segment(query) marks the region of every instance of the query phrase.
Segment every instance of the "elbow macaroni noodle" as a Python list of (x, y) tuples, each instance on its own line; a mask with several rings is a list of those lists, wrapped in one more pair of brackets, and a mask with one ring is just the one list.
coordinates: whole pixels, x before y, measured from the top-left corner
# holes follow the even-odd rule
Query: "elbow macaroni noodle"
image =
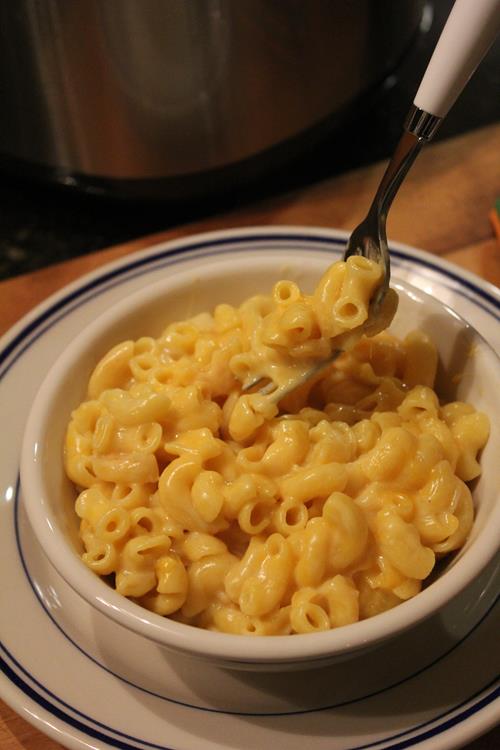
[[(79, 487), (76, 505), (86, 564), (123, 594), (154, 612), (188, 624), (223, 632), (264, 635), (314, 632), (341, 626), (375, 615), (418, 593), (440, 557), (462, 546), (473, 522), (473, 503), (466, 483), (481, 472), (476, 456), (488, 438), (488, 418), (463, 402), (441, 405), (433, 389), (438, 354), (426, 335), (413, 331), (402, 342), (384, 331), (395, 312), (397, 297), (390, 291), (378, 321), (367, 323), (370, 299), (381, 277), (376, 264), (356, 256), (330, 267), (311, 296), (304, 295), (293, 281), (278, 281), (270, 295), (253, 296), (237, 308), (224, 304), (185, 321), (170, 324), (158, 339), (146, 337), (117, 344), (98, 364), (89, 380), (88, 399), (73, 412), (66, 436), (65, 463), (68, 476)], [(303, 384), (278, 404), (269, 397), (241, 392), (244, 386), (262, 374), (283, 389), (337, 347), (347, 350), (314, 382)]]

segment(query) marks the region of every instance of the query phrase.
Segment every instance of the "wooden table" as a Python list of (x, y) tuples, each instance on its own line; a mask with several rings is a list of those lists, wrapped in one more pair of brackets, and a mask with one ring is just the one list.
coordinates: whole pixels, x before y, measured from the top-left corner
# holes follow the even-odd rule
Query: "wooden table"
[[(500, 286), (500, 246), (494, 235), (488, 215), (496, 198), (500, 196), (500, 175), (498, 160), (500, 152), (500, 125), (494, 125), (457, 138), (430, 146), (420, 155), (391, 211), (388, 228), (390, 238), (420, 247), (443, 257)], [(0, 335), (35, 305), (67, 283), (105, 263), (155, 243), (201, 231), (240, 226), (301, 224), (351, 229), (360, 221), (378, 184), (383, 165), (377, 164), (231, 213), (124, 244), (0, 283)], [(57, 750), (60, 746), (33, 728), (0, 701), (0, 750)], [(497, 750), (500, 746), (500, 726), (470, 744), (466, 750)]]

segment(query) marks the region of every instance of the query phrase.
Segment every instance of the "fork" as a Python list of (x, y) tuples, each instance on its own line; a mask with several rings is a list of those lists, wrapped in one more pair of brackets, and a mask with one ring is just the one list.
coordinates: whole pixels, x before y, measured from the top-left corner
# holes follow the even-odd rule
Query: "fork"
[[(390, 274), (390, 259), (386, 233), (387, 215), (398, 190), (422, 147), (433, 138), (443, 120), (495, 39), (500, 27), (500, 0), (456, 0), (442, 32), (405, 121), (402, 135), (390, 160), (365, 219), (354, 229), (349, 238), (344, 255), (344, 260), (353, 255), (361, 255), (380, 264), (382, 272), (381, 281), (370, 303), (369, 319), (374, 320), (389, 288)], [(244, 392), (258, 390), (263, 395), (271, 395), (276, 402), (330, 365), (341, 352), (336, 348), (328, 358), (319, 362), (288, 386), (279, 388), (266, 380), (265, 385), (259, 388), (265, 378), (258, 378), (244, 388)]]

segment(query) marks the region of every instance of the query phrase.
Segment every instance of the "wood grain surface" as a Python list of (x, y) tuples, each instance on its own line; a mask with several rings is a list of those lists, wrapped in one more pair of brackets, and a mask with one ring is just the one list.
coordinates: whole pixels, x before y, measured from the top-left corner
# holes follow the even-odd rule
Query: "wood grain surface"
[[(392, 208), (388, 224), (389, 237), (435, 253), (475, 273), (500, 287), (500, 246), (494, 236), (488, 215), (496, 197), (500, 196), (499, 156), (500, 152), (500, 125), (494, 125), (457, 138), (428, 146), (418, 158)], [(33, 307), (66, 284), (106, 263), (156, 243), (202, 231), (241, 226), (272, 225), (306, 225), (352, 229), (365, 214), (385, 165), (376, 164), (276, 198), (248, 206), (238, 211), (136, 240), (0, 283), (0, 334), (4, 332)], [(55, 750), (61, 746), (46, 737), (0, 701), (0, 750)], [(498, 750), (500, 746), (500, 727), (466, 745), (467, 750)]]

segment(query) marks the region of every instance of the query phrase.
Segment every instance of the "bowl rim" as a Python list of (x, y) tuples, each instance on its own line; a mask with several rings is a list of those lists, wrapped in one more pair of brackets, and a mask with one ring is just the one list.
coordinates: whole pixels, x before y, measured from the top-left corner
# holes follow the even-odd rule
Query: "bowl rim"
[[(194, 268), (174, 271), (164, 278), (140, 288), (125, 299), (114, 304), (77, 335), (51, 366), (34, 399), (25, 430), (21, 453), (21, 478), (23, 502), (35, 534), (47, 557), (69, 585), (86, 600), (116, 622), (162, 645), (201, 656), (242, 663), (281, 663), (319, 660), (360, 649), (404, 631), (432, 614), (464, 588), (486, 565), (498, 548), (499, 542), (494, 519), (482, 533), (482, 541), (471, 560), (469, 554), (454, 560), (453, 574), (439, 578), (413, 598), (388, 611), (351, 625), (318, 633), (252, 638), (247, 636), (214, 632), (183, 624), (150, 612), (114, 591), (99, 577), (87, 568), (67, 541), (50, 509), (41, 477), (43, 434), (58, 387), (67, 369), (89, 346), (94, 338), (137, 308), (169, 290), (173, 291), (193, 277)], [(500, 358), (480, 333), (449, 306), (396, 277), (392, 284), (403, 291), (409, 289), (436, 309), (444, 311), (480, 339), (482, 345), (497, 369), (500, 365)], [(217, 276), (230, 261), (227, 257), (211, 259), (209, 255), (200, 260), (206, 274)], [(273, 256), (272, 250), (264, 261), (283, 264), (283, 257)], [(238, 260), (253, 263), (250, 250), (248, 258)], [(500, 520), (500, 505), (494, 515)]]

